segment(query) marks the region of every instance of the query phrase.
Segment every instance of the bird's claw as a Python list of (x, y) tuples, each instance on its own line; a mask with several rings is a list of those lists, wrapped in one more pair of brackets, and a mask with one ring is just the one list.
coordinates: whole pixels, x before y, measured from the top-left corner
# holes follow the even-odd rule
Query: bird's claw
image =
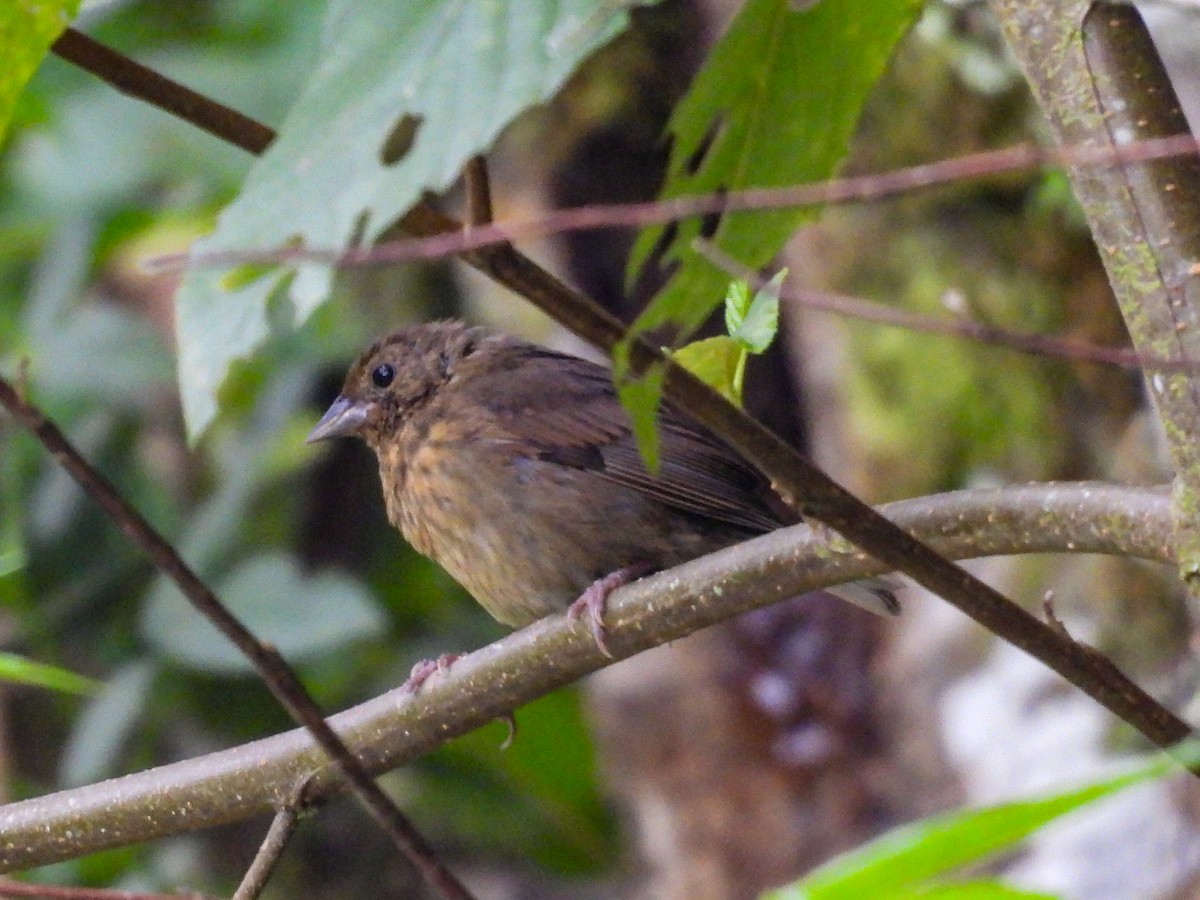
[(401, 687), (402, 692), (410, 694), (416, 694), (428, 679), (437, 672), (446, 672), (454, 662), (458, 660), (464, 654), (454, 653), (445, 653), (434, 659), (422, 659), (414, 665), (408, 678)]
[(603, 620), (607, 595), (613, 588), (605, 588), (604, 581), (611, 575), (593, 582), (567, 610), (567, 617), (572, 620), (578, 620), (586, 616), (587, 622), (597, 646), (604, 655), (610, 659), (614, 657), (607, 644), (606, 637), (606, 630)]
[(598, 648), (607, 657), (611, 659), (615, 658), (607, 644), (607, 634), (605, 625), (603, 620), (608, 596), (612, 591), (633, 581), (652, 571), (654, 567), (643, 563), (621, 568), (595, 580), (570, 606), (567, 611), (568, 619), (578, 620), (586, 614), (588, 624)]

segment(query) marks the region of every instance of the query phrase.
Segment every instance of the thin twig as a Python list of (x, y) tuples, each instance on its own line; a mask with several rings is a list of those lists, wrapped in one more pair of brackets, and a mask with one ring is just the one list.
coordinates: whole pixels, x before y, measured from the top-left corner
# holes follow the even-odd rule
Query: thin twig
[(275, 648), (258, 640), (224, 605), (184, 561), (173, 546), (75, 449), (59, 428), (36, 407), (21, 397), (8, 381), (0, 377), (0, 404), (40, 440), (53, 457), (134, 543), (147, 553), (158, 569), (177, 585), (184, 596), (201, 612), (250, 660), (273, 694), (296, 721), (306, 726), (340, 771), (370, 813), (424, 877), (448, 899), (469, 900), (470, 895), (427, 842), (354, 757), (326, 721), (322, 712), (308, 695), (297, 675)]
[(467, 224), (470, 229), (493, 222), (493, 211), (490, 178), (485, 158), (481, 155), (474, 155), (468, 162), (463, 173), (468, 210)]
[(691, 196), (629, 204), (607, 204), (556, 210), (530, 219), (497, 221), (493, 224), (416, 239), (412, 237), (352, 248), (286, 247), (208, 252), (196, 255), (168, 254), (146, 260), (145, 266), (156, 273), (190, 268), (225, 267), (248, 264), (309, 262), (341, 267), (373, 266), (442, 258), (503, 243), (577, 231), (619, 227), (636, 228), (670, 223), (686, 218), (740, 211), (761, 211), (875, 199), (962, 180), (1050, 166), (1107, 167), (1197, 153), (1197, 140), (1190, 135), (1178, 135), (1112, 147), (1085, 147), (1049, 149), (1020, 145), (877, 174), (857, 176), (783, 188), (757, 188), (700, 196)]
[(172, 80), (72, 28), (67, 28), (51, 46), (53, 53), (100, 78), (131, 97), (152, 102), (156, 106), (216, 137), (256, 155), (261, 154), (275, 137), (274, 130), (235, 110)]
[(252, 862), (245, 873), (231, 900), (257, 900), (271, 876), (298, 824), (300, 812), (298, 804), (290, 803), (277, 811), (265, 836)]
[(18, 882), (6, 879), (0, 879), (0, 898), (35, 898), (35, 900), (216, 900), (209, 896), (193, 892), (167, 894), (92, 887), (78, 887)]
[[(470, 228), (426, 238), (399, 238), (369, 247), (338, 251), (303, 248), (239, 251), (202, 255), (172, 254), (149, 259), (144, 264), (150, 270), (257, 262), (314, 261), (343, 266), (382, 264), (445, 257), (507, 240), (602, 227), (660, 224), (678, 216), (726, 210), (770, 208), (879, 198), (967, 179), (1050, 165), (1111, 165), (1193, 152), (1196, 144), (1188, 135), (1137, 143), (1118, 148), (1046, 150), (1026, 145), (984, 152), (883, 173), (850, 177), (797, 187), (736, 192), (715, 197), (587, 207), (555, 211), (527, 221), (494, 223), (489, 178), (483, 156), (472, 157), (464, 170)], [(104, 79), (128, 95), (150, 102), (175, 116), (256, 155), (261, 154), (275, 137), (273, 129), (178, 83), (75, 30), (67, 29), (51, 48), (57, 55)], [(1192, 370), (1197, 363), (1173, 360), (1147, 360), (1128, 349), (1016, 333), (974, 322), (946, 322), (827, 292), (791, 288), (782, 294), (815, 309), (912, 330), (960, 337), (1037, 354), (1132, 368), (1151, 367), (1164, 371)], [(696, 249), (725, 271), (741, 271), (710, 242), (697, 238)]]
[[(830, 292), (786, 285), (778, 291), (780, 297), (809, 309), (912, 331), (950, 336), (1040, 356), (1116, 366), (1130, 370), (1193, 371), (1200, 369), (1200, 362), (1187, 360), (1149, 359), (1142, 357), (1134, 349), (1011, 331), (969, 319), (939, 319), (855, 297)], [(699, 237), (692, 242), (695, 250), (733, 278), (743, 279), (755, 290), (763, 289), (768, 280), (751, 268), (734, 259), (710, 241)]]

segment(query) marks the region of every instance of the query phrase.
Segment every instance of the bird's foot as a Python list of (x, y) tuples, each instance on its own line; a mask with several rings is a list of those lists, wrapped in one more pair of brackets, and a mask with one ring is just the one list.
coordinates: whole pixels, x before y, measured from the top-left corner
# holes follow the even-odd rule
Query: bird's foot
[(446, 672), (454, 662), (464, 655), (459, 653), (447, 653), (439, 656), (436, 660), (430, 659), (423, 659), (414, 665), (408, 678), (401, 687), (402, 691), (409, 694), (415, 694), (433, 674), (440, 672)]
[(649, 573), (653, 568), (646, 564), (635, 564), (614, 571), (594, 581), (567, 610), (568, 619), (577, 620), (586, 614), (589, 627), (598, 647), (606, 657), (615, 658), (606, 643), (606, 630), (603, 620), (607, 598), (611, 592)]

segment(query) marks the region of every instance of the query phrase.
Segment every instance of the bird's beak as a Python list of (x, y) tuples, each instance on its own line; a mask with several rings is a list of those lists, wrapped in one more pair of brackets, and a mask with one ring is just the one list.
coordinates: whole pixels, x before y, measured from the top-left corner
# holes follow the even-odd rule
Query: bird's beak
[(340, 394), (333, 402), (306, 439), (306, 443), (313, 443), (332, 438), (354, 435), (365, 423), (370, 411), (370, 404), (364, 401), (354, 402)]

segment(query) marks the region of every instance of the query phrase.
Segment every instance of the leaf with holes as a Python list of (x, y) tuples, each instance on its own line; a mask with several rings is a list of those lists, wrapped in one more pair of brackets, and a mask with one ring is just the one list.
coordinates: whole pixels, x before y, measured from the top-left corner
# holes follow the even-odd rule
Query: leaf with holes
[[(362, 0), (330, 0), (319, 61), (276, 140), (250, 173), (241, 194), (223, 213), (213, 234), (196, 245), (196, 254), (303, 246), (330, 250), (370, 242), (416, 202), (424, 190), (442, 191), (454, 182), (468, 158), (486, 149), (519, 112), (552, 96), (582, 59), (616, 35), (627, 24), (626, 4), (603, 0), (474, 3), (461, 0), (409, 0), (403, 3), (367, 3)], [(276, 328), (289, 328), (304, 321), (328, 296), (332, 270), (310, 263), (231, 273), (196, 267), (186, 275), (178, 295), (179, 380), (189, 436), (197, 438), (217, 414), (217, 391), (235, 360), (248, 358)]]
[[(673, 140), (663, 199), (827, 180), (844, 157), (866, 97), (883, 70), (895, 44), (911, 25), (922, 5), (918, 0), (824, 0), (800, 9), (790, 0), (747, 0), (673, 115), (668, 128)], [(657, 247), (663, 248), (660, 264), (675, 268), (666, 284), (634, 324), (634, 333), (663, 328), (684, 341), (720, 303), (729, 276), (692, 250), (693, 239), (715, 226), (694, 217), (669, 228), (654, 226), (640, 234), (628, 267), (630, 280), (648, 263)], [(732, 212), (718, 217), (711, 239), (722, 251), (755, 269), (769, 262), (799, 225), (814, 215), (812, 209)], [(628, 379), (628, 352), (620, 347), (614, 358), (619, 379)], [(657, 398), (647, 396), (645, 405), (630, 411), (636, 421), (654, 412)]]

